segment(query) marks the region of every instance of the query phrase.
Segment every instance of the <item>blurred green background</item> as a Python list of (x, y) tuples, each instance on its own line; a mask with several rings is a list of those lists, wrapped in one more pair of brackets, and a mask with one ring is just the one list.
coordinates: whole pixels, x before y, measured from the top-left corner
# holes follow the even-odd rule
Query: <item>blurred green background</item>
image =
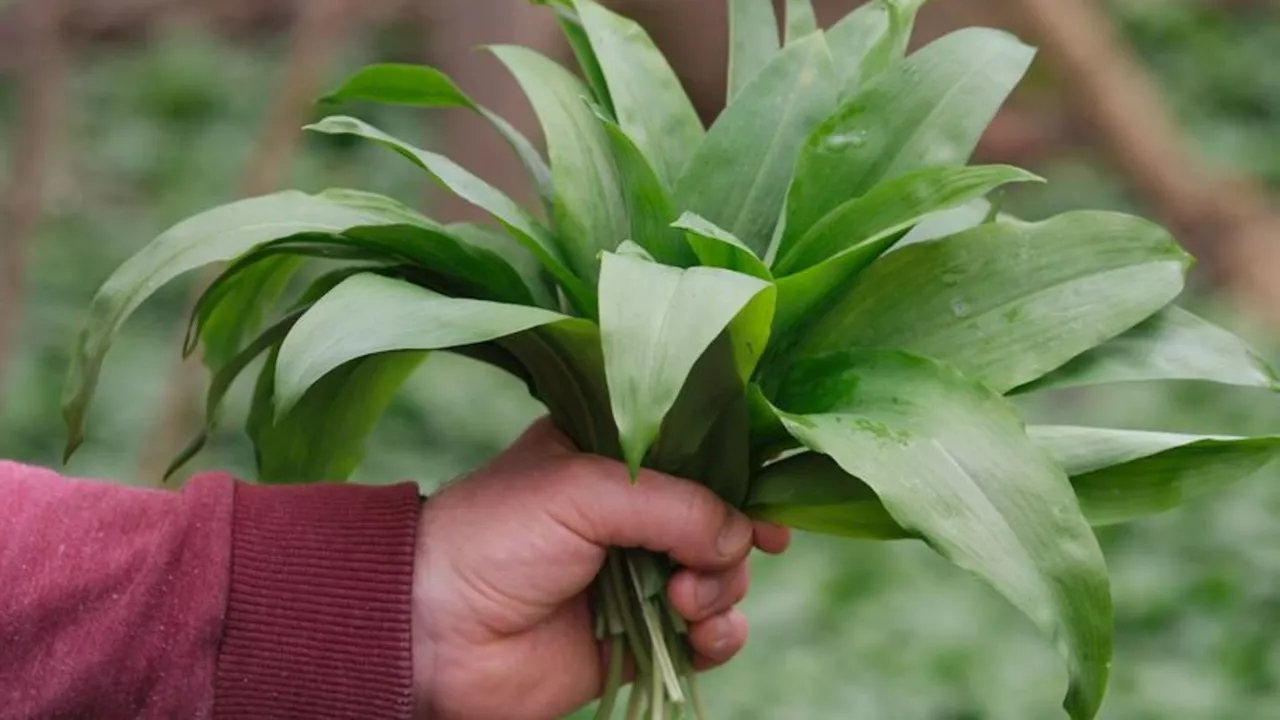
[[(15, 347), (0, 382), (0, 456), (57, 467), (64, 436), (57, 405), (70, 347), (94, 292), (113, 268), (172, 222), (238, 195), (261, 127), (281, 92), (295, 6), (274, 12), (252, 10), (234, 22), (211, 22), (198, 13), (140, 14), (125, 26), (94, 29), (86, 20), (67, 24), (65, 109), (46, 156), (40, 219), (27, 245), (24, 298)], [(705, 680), (716, 717), (927, 720), (1028, 720), (1056, 717), (1066, 676), (1052, 647), (995, 594), (916, 544), (873, 545), (800, 537), (786, 558), (757, 560), (754, 593), (745, 607), (753, 622), (753, 640), (740, 660)], [(1113, 680), (1103, 717), (1126, 720), (1242, 720), (1280, 718), (1280, 471), (1270, 468), (1229, 492), (1164, 516), (1103, 532), (1117, 606), (1118, 638)], [(1112, 20), (1154, 77), (1197, 153), (1274, 188), (1280, 186), (1280, 15), (1277, 4), (1191, 0), (1126, 0), (1105, 4)], [(414, 478), (428, 487), (456, 476), (498, 451), (540, 410), (519, 384), (453, 355), (438, 354), (414, 377), (373, 437), (359, 478), (372, 483)], [(73, 474), (141, 484), (138, 467), (173, 371), (191, 281), (165, 289), (128, 323), (107, 364), (85, 447), (66, 470)], [(1025, 410), (1033, 418), (1122, 427), (1280, 433), (1280, 405), (1274, 397), (1216, 387), (1161, 385), (1058, 393)], [(1046, 127), (1066, 126), (1065, 137), (1042, 138), (1025, 161), (1051, 183), (1006, 198), (1006, 209), (1031, 218), (1082, 206), (1149, 212), (1101, 151), (1076, 131), (1052, 71), (1037, 65), (1022, 101)], [(288, 165), (286, 185), (312, 190), (337, 185), (374, 189), (422, 205), (429, 182), (408, 163), (370, 146), (306, 138)], [(422, 59), (427, 37), (409, 3), (385, 3), (393, 8), (374, 19), (351, 20), (324, 57), (322, 88), (367, 60)], [(1225, 300), (1228, 278), (1202, 277), (1187, 304), (1242, 333), (1273, 358), (1280, 356), (1280, 336)], [(187, 472), (214, 467), (252, 475), (251, 454), (237, 423), (247, 411), (247, 382), (229, 402), (223, 430)], [(420, 112), (357, 108), (387, 130), (451, 151), (447, 127)], [(13, 160), (20, 118), (19, 63), (0, 66), (0, 166)], [(18, 22), (11, 2), (0, 23)], [(668, 2), (662, 12), (679, 15), (683, 4)], [(1000, 137), (983, 151), (1000, 155)]]

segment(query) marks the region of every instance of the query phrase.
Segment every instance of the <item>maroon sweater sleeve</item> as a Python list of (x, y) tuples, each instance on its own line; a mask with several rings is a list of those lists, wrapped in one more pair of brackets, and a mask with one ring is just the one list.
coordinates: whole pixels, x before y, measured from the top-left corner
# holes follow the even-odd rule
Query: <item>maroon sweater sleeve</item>
[(215, 474), (194, 478), (180, 493), (61, 478), (52, 472), (0, 461), (0, 717), (188, 718), (407, 718), (411, 712), (410, 598), (419, 500), (413, 484), (378, 488), (336, 485), (260, 487)]

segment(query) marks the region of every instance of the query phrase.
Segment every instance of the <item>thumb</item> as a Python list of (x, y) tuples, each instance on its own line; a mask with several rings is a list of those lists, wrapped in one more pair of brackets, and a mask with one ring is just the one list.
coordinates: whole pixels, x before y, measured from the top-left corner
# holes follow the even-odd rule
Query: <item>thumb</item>
[(600, 547), (636, 547), (666, 554), (684, 566), (698, 571), (714, 571), (730, 568), (742, 561), (751, 550), (754, 526), (746, 516), (730, 507), (705, 486), (656, 472), (642, 471), (634, 484), (630, 481), (626, 468), (620, 463), (597, 456), (575, 454), (558, 461), (550, 478), (554, 491), (546, 494), (546, 509), (553, 519), (567, 529)]

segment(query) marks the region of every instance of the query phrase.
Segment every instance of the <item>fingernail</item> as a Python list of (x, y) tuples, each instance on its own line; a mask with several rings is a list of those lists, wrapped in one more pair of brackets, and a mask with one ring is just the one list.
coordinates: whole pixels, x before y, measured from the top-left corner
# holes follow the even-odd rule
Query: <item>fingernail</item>
[(712, 606), (720, 595), (722, 585), (719, 579), (714, 577), (703, 576), (698, 578), (695, 584), (694, 594), (696, 604), (701, 608), (706, 608)]
[(718, 549), (721, 554), (727, 557), (739, 555), (743, 548), (750, 544), (753, 532), (751, 521), (746, 516), (734, 510), (722, 529), (718, 539)]

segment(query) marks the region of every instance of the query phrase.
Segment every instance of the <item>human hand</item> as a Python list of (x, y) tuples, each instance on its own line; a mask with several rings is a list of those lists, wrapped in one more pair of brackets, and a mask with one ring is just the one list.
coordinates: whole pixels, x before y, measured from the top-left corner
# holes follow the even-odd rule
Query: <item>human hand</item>
[(753, 545), (767, 552), (781, 553), (790, 541), (787, 529), (748, 520), (701, 485), (645, 470), (633, 486), (622, 464), (580, 452), (544, 419), (530, 428), (512, 447), (482, 469), (433, 496), (424, 506), (419, 533), (413, 595), (414, 669), (419, 715), (438, 720), (545, 720), (565, 715), (601, 694), (608, 663), (595, 635), (587, 591), (604, 562), (606, 547), (638, 547), (669, 555), (682, 566), (667, 586), (672, 606), (687, 620), (697, 668), (706, 669), (726, 662), (744, 646), (747, 634), (746, 619), (732, 607), (746, 595), (749, 581), (746, 558)]

